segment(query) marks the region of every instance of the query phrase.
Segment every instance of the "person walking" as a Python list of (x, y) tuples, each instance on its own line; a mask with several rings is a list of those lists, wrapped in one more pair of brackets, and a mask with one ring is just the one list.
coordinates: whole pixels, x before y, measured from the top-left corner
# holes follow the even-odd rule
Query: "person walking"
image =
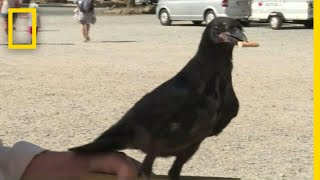
[[(36, 35), (37, 35), (39, 30), (41, 27), (41, 18), (40, 14), (38, 10), (39, 10), (39, 5), (37, 4), (40, 4), (40, 1), (35, 1), (37, 2), (30, 2), (29, 4), (29, 8), (35, 8), (37, 12), (36, 15)], [(22, 16), (24, 15), (20, 15), (20, 18), (24, 19), (28, 19), (28, 33), (30, 37), (30, 45), (32, 42), (32, 15), (31, 13), (27, 13), (29, 14)]]
[(75, 13), (74, 17), (77, 22), (77, 23), (81, 24), (81, 32), (83, 37), (83, 41), (86, 42), (90, 41), (89, 30), (90, 32), (90, 24), (95, 24), (96, 22), (96, 18), (94, 8), (94, 0), (80, 0), (76, 1), (77, 5), (78, 5), (77, 7), (74, 11)]
[[(19, 8), (20, 6), (20, 1), (18, 0), (0, 0), (0, 12), (3, 19), (3, 23), (6, 34), (8, 34), (8, 14), (9, 8)], [(14, 27), (17, 17), (18, 13), (13, 13), (13, 28), (15, 31), (15, 25)]]

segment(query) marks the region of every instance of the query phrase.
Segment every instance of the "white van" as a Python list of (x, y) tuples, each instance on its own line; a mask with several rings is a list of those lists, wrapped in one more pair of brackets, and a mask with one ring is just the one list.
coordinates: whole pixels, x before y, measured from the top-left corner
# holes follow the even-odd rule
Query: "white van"
[(252, 0), (252, 13), (249, 19), (253, 21), (257, 21), (268, 22), (270, 23), (272, 29), (280, 29), (284, 22), (289, 22), (300, 23), (304, 24), (306, 28), (313, 28), (313, 0)]
[(156, 13), (162, 25), (170, 25), (172, 21), (191, 21), (195, 24), (201, 24), (204, 20), (207, 24), (212, 20), (217, 17), (228, 17), (241, 20), (246, 23), (248, 23), (248, 19), (251, 14), (251, 0), (160, 0), (157, 5)]

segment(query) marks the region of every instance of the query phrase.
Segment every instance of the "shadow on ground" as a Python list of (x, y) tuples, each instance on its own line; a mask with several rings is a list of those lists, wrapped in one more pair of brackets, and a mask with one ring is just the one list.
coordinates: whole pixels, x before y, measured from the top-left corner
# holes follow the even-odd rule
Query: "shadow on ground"
[[(137, 41), (124, 41), (126, 40), (120, 41), (111, 41), (104, 40), (100, 41), (90, 41), (85, 43), (124, 43), (139, 42)], [(56, 42), (58, 43), (37, 43), (37, 45), (76, 45), (76, 43), (62, 43)], [(22, 43), (16, 43), (13, 45), (28, 45), (30, 44)], [(6, 46), (9, 44), (7, 43), (0, 43), (0, 46)]]
[[(181, 175), (180, 180), (242, 180), (239, 178), (234, 178), (216, 177), (210, 177), (192, 176), (182, 176)], [(81, 180), (116, 180), (116, 177), (111, 175), (97, 174), (90, 174), (81, 178)], [(169, 180), (168, 176), (160, 175), (155, 175), (151, 177), (150, 180)], [(144, 180), (144, 177), (140, 176), (142, 177), (139, 177), (139, 180)]]
[[(305, 25), (298, 24), (288, 23), (284, 23), (281, 29), (279, 30), (304, 30), (307, 29), (303, 26)], [(256, 28), (256, 27), (272, 29), (271, 28), (269, 23), (250, 23), (250, 25), (248, 26), (243, 26), (246, 28)], [(179, 23), (178, 24), (174, 24), (170, 25), (173, 26), (190, 27), (206, 27), (206, 24), (203, 23), (199, 25), (197, 25), (190, 23)]]
[(103, 40), (99, 41), (91, 41), (88, 43), (126, 43), (137, 42), (139, 41), (132, 41), (126, 40), (114, 41), (106, 40)]
[[(75, 43), (37, 43), (37, 45), (75, 45)], [(13, 44), (16, 45), (29, 45), (31, 44), (18, 43)], [(5, 43), (1, 43), (0, 46), (6, 46), (9, 44)]]

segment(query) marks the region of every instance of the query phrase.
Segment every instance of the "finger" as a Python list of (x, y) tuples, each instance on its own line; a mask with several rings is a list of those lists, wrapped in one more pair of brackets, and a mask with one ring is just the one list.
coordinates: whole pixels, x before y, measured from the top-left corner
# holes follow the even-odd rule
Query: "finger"
[(136, 165), (123, 153), (113, 152), (108, 154), (93, 156), (90, 162), (90, 171), (93, 172), (97, 172), (117, 175), (118, 179), (119, 180), (132, 180), (136, 178), (138, 173), (137, 174), (137, 170)]

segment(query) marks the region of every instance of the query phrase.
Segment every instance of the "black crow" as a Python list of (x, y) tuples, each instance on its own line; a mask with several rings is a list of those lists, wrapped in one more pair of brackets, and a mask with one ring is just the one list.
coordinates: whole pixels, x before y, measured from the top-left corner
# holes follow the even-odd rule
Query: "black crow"
[(198, 149), (201, 142), (206, 138), (210, 136), (217, 135), (223, 130), (238, 113), (239, 104), (232, 85), (232, 54), (234, 46), (240, 41), (247, 41), (239, 22), (229, 18), (217, 18), (208, 24), (203, 34), (197, 53), (187, 64), (184, 68), (173, 77), (142, 97), (120, 120), (91, 143), (78, 147), (71, 148), (70, 150), (79, 153), (97, 153), (129, 149), (138, 149), (147, 154), (142, 164), (142, 170), (148, 180), (152, 171), (152, 166), (156, 157), (160, 157), (177, 156), (169, 172), (170, 179), (174, 180), (178, 180), (183, 166), (194, 154)]

